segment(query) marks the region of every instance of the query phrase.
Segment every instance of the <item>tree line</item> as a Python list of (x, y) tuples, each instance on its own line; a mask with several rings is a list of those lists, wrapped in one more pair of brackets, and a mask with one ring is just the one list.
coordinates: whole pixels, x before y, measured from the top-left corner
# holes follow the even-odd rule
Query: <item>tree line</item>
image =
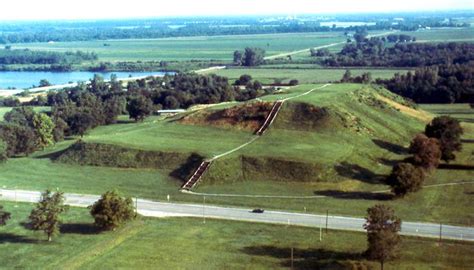
[(419, 67), (439, 65), (464, 64), (474, 60), (474, 44), (468, 43), (458, 43), (454, 42), (434, 44), (424, 43), (398, 43), (393, 46), (386, 46), (386, 42), (381, 38), (373, 37), (360, 42), (353, 42), (346, 44), (338, 54), (334, 54), (323, 60), (323, 64), (336, 67), (341, 66), (363, 66), (386, 67)]
[(33, 51), (28, 49), (16, 50), (10, 49), (0, 49), (0, 65), (30, 64), (46, 64), (50, 65), (55, 64), (79, 64), (85, 61), (94, 61), (99, 59), (96, 53), (82, 52), (82, 51), (59, 53), (61, 52), (37, 51)]
[(406, 75), (396, 73), (392, 79), (377, 79), (376, 83), (380, 84), (395, 93), (410, 99), (418, 103), (443, 103), (474, 102), (474, 62), (464, 64), (460, 64), (440, 65), (428, 67), (418, 68), (413, 72), (409, 71)]
[[(70, 22), (67, 28), (51, 22), (29, 24), (27, 23), (13, 25), (5, 23), (0, 26), (0, 44), (43, 42), (53, 41), (57, 42), (120, 39), (140, 39), (174, 37), (229, 35), (285, 33), (311, 32), (352, 31), (362, 28), (369, 30), (388, 30), (395, 29), (403, 31), (414, 31), (426, 27), (469, 27), (469, 24), (455, 21), (441, 22), (445, 17), (433, 18), (420, 18), (407, 18), (403, 21), (395, 21), (385, 18), (376, 18), (376, 25), (342, 27), (334, 26), (323, 26), (317, 19), (301, 21), (288, 21), (283, 19), (277, 21), (265, 22), (255, 18), (251, 18), (215, 20), (207, 18), (201, 22), (195, 18), (189, 22), (184, 19), (173, 20), (175, 24), (183, 26), (177, 28), (171, 27), (158, 20), (148, 20), (144, 22), (134, 21), (120, 21), (98, 22)], [(374, 17), (369, 18), (360, 18), (355, 20), (374, 21)], [(127, 24), (131, 27), (121, 27)], [(348, 19), (344, 17), (342, 21)]]

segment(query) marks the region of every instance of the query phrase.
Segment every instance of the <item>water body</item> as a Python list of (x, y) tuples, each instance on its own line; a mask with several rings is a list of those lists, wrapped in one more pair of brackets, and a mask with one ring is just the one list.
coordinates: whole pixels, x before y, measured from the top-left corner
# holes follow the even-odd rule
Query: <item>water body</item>
[(80, 81), (87, 81), (93, 78), (95, 74), (101, 75), (104, 79), (108, 80), (112, 74), (116, 74), (118, 78), (137, 77), (156, 75), (164, 75), (164, 72), (108, 72), (104, 73), (90, 72), (84, 72), (80, 71), (76, 72), (46, 72), (12, 71), (8, 71), (4, 72), (0, 72), (0, 89), (6, 89), (10, 87), (19, 89), (30, 88), (34, 85), (38, 86), (41, 79), (45, 79), (54, 85), (60, 85), (72, 82), (73, 83)]

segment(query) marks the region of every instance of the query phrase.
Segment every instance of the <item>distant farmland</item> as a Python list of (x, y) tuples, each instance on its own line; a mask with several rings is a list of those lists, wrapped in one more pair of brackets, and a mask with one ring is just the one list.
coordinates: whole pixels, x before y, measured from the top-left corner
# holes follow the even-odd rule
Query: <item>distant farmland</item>
[[(255, 79), (263, 83), (273, 83), (278, 80), (284, 83), (288, 83), (290, 80), (295, 79), (302, 83), (320, 83), (338, 81), (340, 80), (345, 72), (345, 69), (306, 69), (286, 68), (281, 68), (265, 68), (243, 69), (231, 69), (215, 70), (208, 73), (212, 73), (223, 76), (228, 77), (230, 81), (234, 81), (242, 75), (245, 74), (251, 75)], [(359, 68), (357, 69), (351, 69), (351, 74), (354, 76), (358, 76), (365, 72), (370, 72), (373, 79), (380, 78), (391, 78), (396, 73), (404, 74), (409, 71), (405, 69), (369, 69)]]
[(346, 39), (342, 32), (325, 33), (300, 33), (278, 34), (244, 35), (200, 37), (168, 38), (161, 39), (119, 40), (72, 42), (40, 43), (22, 44), (13, 45), (14, 48), (27, 48), (35, 50), (66, 51), (73, 51), (78, 50), (98, 53), (100, 61), (128, 61), (177, 60), (224, 60), (228, 61), (232, 60), (233, 51), (247, 47), (258, 47), (263, 48), (267, 51), (267, 55), (272, 55), (277, 54), (345, 41)]

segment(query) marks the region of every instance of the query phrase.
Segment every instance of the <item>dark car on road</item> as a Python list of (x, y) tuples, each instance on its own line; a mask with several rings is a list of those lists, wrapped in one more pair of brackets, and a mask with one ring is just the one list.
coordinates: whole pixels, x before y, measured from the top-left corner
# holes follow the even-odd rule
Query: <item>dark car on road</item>
[(250, 212), (255, 213), (264, 213), (264, 209), (256, 208), (258, 209), (254, 209)]

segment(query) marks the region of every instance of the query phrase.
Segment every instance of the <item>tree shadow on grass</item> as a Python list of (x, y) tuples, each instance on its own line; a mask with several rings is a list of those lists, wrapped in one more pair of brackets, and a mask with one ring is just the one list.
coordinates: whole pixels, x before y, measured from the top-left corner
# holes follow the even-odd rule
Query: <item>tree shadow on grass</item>
[(93, 224), (89, 223), (70, 223), (66, 224), (62, 224), (60, 228), (60, 232), (66, 234), (76, 234), (89, 235), (98, 234), (103, 231), (98, 227)]
[(377, 184), (382, 182), (385, 176), (376, 174), (370, 170), (356, 164), (352, 164), (345, 162), (343, 162), (333, 167), (334, 168), (340, 176), (341, 176), (358, 180), (364, 182), (372, 184)]
[(461, 143), (474, 143), (474, 139), (461, 139)]
[(40, 241), (36, 239), (32, 239), (21, 235), (18, 235), (10, 233), (0, 233), (0, 244), (9, 243), (23, 243), (21, 244), (30, 243), (39, 243)]
[(386, 166), (388, 166), (392, 167), (401, 162), (400, 160), (393, 160), (384, 158), (381, 158), (377, 159), (378, 162)]
[(322, 190), (318, 191), (314, 191), (315, 195), (331, 197), (339, 199), (370, 200), (386, 201), (394, 199), (394, 196), (390, 193), (378, 193), (358, 191), (350, 191), (330, 190)]
[(405, 147), (395, 144), (385, 141), (377, 139), (373, 139), (372, 142), (381, 148), (389, 151), (396, 154), (401, 155), (408, 154), (408, 149)]
[[(295, 248), (293, 251), (293, 269), (347, 269), (348, 265), (344, 261), (362, 260), (363, 257), (361, 253), (356, 253), (335, 251), (324, 249), (303, 249)], [(246, 254), (253, 256), (266, 256), (276, 258), (281, 260), (280, 264), (284, 267), (291, 267), (291, 247), (287, 247), (285, 248), (265, 245), (263, 246), (254, 246), (244, 247), (241, 251)]]
[(474, 165), (455, 164), (454, 164), (440, 164), (438, 167), (438, 169), (451, 170), (467, 170), (469, 171), (474, 170)]

